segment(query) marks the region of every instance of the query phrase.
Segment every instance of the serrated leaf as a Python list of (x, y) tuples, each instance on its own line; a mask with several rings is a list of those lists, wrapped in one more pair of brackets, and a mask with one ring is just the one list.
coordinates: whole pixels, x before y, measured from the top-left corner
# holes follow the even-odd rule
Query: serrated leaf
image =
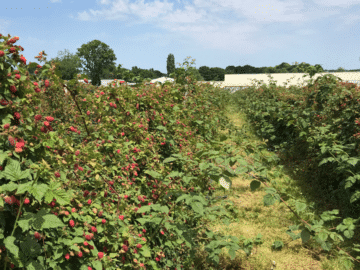
[(326, 241), (328, 237), (328, 234), (325, 232), (320, 232), (318, 235), (319, 239), (322, 241)]
[(273, 195), (275, 194), (266, 194), (263, 199), (264, 205), (267, 206), (273, 205), (276, 201), (280, 201), (280, 196), (277, 194)]
[(18, 188), (16, 192), (16, 195), (20, 195), (25, 193), (25, 192), (29, 190), (32, 184), (32, 182), (26, 182), (28, 183), (20, 184), (19, 183)]
[(26, 265), (26, 269), (29, 270), (43, 270), (45, 269), (39, 262), (34, 260), (30, 260), (29, 264)]
[(296, 201), (295, 205), (297, 213), (304, 211), (306, 209), (306, 205), (305, 203), (297, 202)]
[(11, 191), (9, 192), (16, 190), (18, 186), (17, 184), (13, 182), (8, 182), (10, 183), (0, 186), (0, 192)]
[(29, 169), (24, 171), (21, 171), (20, 164), (17, 160), (9, 159), (7, 166), (6, 166), (4, 171), (2, 173), (3, 177), (11, 181), (17, 181), (23, 179), (28, 179), (30, 176)]
[(145, 173), (151, 175), (154, 179), (161, 178), (162, 176), (161, 174), (155, 171), (147, 170), (145, 170)]
[(65, 190), (60, 188), (61, 186), (61, 184), (57, 182), (51, 182), (48, 189), (47, 193), (45, 195), (45, 200), (48, 204), (49, 203), (55, 198), (57, 202), (58, 203), (63, 206), (70, 204), (70, 194)]
[(151, 253), (150, 250), (147, 245), (146, 245), (142, 247), (140, 251), (140, 253), (143, 255), (141, 256), (147, 257), (151, 257)]
[(48, 187), (49, 186), (43, 183), (41, 184), (35, 183), (34, 185), (29, 187), (29, 191), (28, 189), (29, 194), (33, 195), (36, 200), (40, 202), (46, 193), (47, 193)]
[(23, 253), (27, 255), (28, 256), (34, 257), (40, 255), (41, 251), (41, 247), (40, 246), (35, 240), (35, 238), (31, 238), (28, 234), (25, 240), (20, 242), (20, 247)]
[(202, 204), (199, 202), (193, 202), (191, 205), (192, 208), (195, 212), (200, 214), (201, 215), (205, 214), (204, 213), (203, 204)]

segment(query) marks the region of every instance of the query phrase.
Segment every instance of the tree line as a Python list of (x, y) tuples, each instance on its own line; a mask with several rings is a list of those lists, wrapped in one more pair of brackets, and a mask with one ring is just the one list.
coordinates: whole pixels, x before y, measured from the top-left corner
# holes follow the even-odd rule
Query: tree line
[[(91, 84), (99, 86), (102, 80), (113, 79), (122, 79), (128, 82), (133, 82), (137, 83), (161, 77), (172, 77), (169, 75), (179, 68), (175, 68), (175, 59), (173, 54), (169, 54), (167, 58), (167, 73), (165, 74), (158, 70), (150, 69), (142, 69), (134, 66), (130, 69), (123, 68), (121, 64), (116, 66), (115, 60), (117, 59), (113, 50), (106, 44), (98, 40), (94, 40), (82, 45), (75, 54), (71, 54), (68, 50), (58, 52), (58, 56), (47, 61), (45, 64), (50, 64), (53, 60), (56, 64), (56, 69), (60, 72), (62, 80), (70, 80), (76, 78), (77, 74), (86, 74), (91, 81)], [(296, 61), (293, 65), (284, 62), (274, 67), (254, 67), (250, 65), (238, 66), (228, 66), (224, 69), (219, 67), (214, 67), (202, 66), (198, 69), (194, 67), (189, 67), (188, 70), (195, 76), (198, 81), (224, 81), (226, 74), (254, 74), (277, 73), (301, 73), (311, 66), (310, 64), (303, 62), (299, 65)], [(324, 70), (318, 63), (314, 66), (321, 72), (339, 72), (360, 71), (360, 69), (352, 70), (347, 70), (340, 68), (333, 70)], [(28, 68), (30, 75), (34, 75), (35, 68), (37, 67), (33, 66)]]

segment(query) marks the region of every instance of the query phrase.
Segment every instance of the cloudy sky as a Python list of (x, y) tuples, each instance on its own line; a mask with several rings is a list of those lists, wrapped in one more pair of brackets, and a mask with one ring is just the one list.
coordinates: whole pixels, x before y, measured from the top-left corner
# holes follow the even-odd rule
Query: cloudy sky
[(48, 59), (56, 57), (66, 49), (74, 54), (84, 44), (96, 39), (103, 42), (113, 49), (117, 58), (116, 65), (121, 64), (123, 68), (131, 69), (132, 65), (145, 69), (153, 68), (167, 74), (166, 63), (168, 54), (174, 54), (176, 67), (188, 56), (195, 60), (194, 67), (204, 66), (225, 68), (229, 65), (242, 66), (247, 64), (257, 67), (280, 65), (283, 61), (290, 64), (305, 62), (311, 65), (320, 64), (325, 70), (341, 68), (347, 69), (360, 69), (360, 37), (359, 33), (360, 19), (360, 0), (261, 0), (257, 1), (249, 0), (93, 0), (84, 1), (72, 0), (32, 0), (3, 1), (0, 10), (0, 33), (4, 35), (19, 36), (19, 40), (14, 45), (20, 45), (25, 49), (22, 53), (29, 62), (38, 62), (34, 57), (43, 49), (48, 55)]

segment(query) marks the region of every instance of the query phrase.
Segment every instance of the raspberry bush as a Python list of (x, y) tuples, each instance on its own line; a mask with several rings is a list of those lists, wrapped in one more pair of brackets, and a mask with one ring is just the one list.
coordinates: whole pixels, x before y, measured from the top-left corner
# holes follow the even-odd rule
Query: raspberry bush
[[(194, 251), (200, 243), (206, 244), (210, 261), (218, 262), (217, 255), (223, 247), (228, 247), (232, 258), (239, 247), (236, 240), (227, 241), (227, 237), (216, 236), (202, 225), (205, 217), (215, 217), (221, 213), (212, 206), (205, 196), (215, 188), (210, 183), (210, 175), (212, 180), (226, 179), (244, 171), (230, 169), (238, 159), (231, 155), (232, 147), (224, 145), (225, 136), (218, 133), (219, 128), (231, 128), (221, 111), (224, 107), (227, 93), (219, 92), (210, 86), (198, 86), (192, 74), (181, 68), (176, 75), (176, 85), (165, 84), (161, 87), (145, 86), (133, 89), (124, 86), (116, 87), (96, 87), (73, 80), (66, 82), (69, 94), (64, 93), (65, 82), (61, 80), (55, 66), (31, 64), (36, 66), (36, 82), (31, 82), (24, 57), (18, 53), (24, 48), (13, 44), (20, 38), (0, 36), (4, 40), (0, 45), (0, 146), (0, 265), (17, 269), (29, 268), (42, 269), (130, 269), (188, 269), (193, 259)], [(38, 57), (41, 62), (45, 54), (44, 50)]]

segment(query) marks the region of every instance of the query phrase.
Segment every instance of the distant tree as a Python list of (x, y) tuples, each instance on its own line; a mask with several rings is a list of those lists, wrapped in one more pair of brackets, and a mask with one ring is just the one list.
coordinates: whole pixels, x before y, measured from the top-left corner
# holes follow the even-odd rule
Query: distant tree
[(103, 75), (104, 69), (109, 67), (115, 65), (114, 61), (117, 59), (115, 55), (113, 50), (109, 48), (109, 46), (102, 42), (98, 40), (94, 40), (86, 44), (84, 44), (78, 49), (77, 56), (81, 58), (85, 58), (86, 61), (82, 61), (86, 68), (83, 70), (88, 73), (91, 80), (91, 84), (95, 86), (100, 86), (101, 82), (101, 76)]
[(235, 66), (227, 66), (225, 69), (225, 74), (236, 74), (236, 70)]
[(217, 67), (213, 67), (215, 68), (210, 68), (210, 70), (213, 82), (214, 81), (224, 81), (225, 70), (221, 68)]
[(210, 68), (206, 66), (201, 66), (198, 70), (201, 76), (203, 77), (204, 81), (210, 81), (212, 80), (212, 76)]
[(204, 81), (204, 78), (203, 77), (195, 67), (189, 67), (188, 70), (192, 72), (193, 72), (194, 75), (197, 81)]
[(57, 66), (56, 64), (56, 69), (60, 71), (62, 75), (61, 79), (66, 80), (70, 80), (74, 78), (74, 74), (80, 74), (81, 72), (82, 66), (80, 58), (76, 55), (71, 53), (67, 50), (65, 48), (64, 52), (59, 51), (57, 57), (53, 59), (49, 60), (49, 62), (53, 61), (59, 64)]
[(173, 54), (169, 54), (167, 60), (167, 76), (175, 71), (175, 61), (174, 56)]
[(276, 69), (280, 71), (280, 73), (287, 73), (287, 71), (290, 67), (290, 64), (289, 64), (285, 62), (284, 62), (279, 65), (274, 67), (276, 68)]

